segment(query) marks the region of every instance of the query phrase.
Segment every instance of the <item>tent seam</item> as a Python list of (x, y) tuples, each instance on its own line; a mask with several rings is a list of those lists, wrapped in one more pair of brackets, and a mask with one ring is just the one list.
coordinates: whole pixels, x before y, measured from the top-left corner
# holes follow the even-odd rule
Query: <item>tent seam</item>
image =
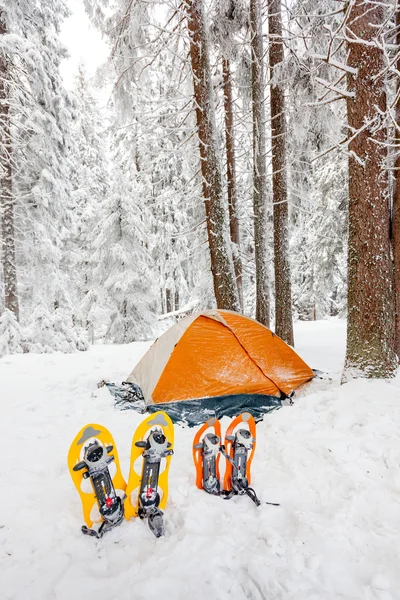
[[(235, 338), (243, 349), (249, 358), (252, 363), (257, 367), (266, 379), (270, 381), (276, 386), (280, 393), (284, 393), (277, 384), (272, 378), (266, 375), (264, 371), (260, 366), (251, 356), (249, 352), (242, 342), (226, 321), (223, 319), (222, 315), (220, 315), (222, 319), (225, 322), (217, 321), (219, 322), (230, 331)], [(211, 318), (209, 317), (207, 316), (207, 318)]]

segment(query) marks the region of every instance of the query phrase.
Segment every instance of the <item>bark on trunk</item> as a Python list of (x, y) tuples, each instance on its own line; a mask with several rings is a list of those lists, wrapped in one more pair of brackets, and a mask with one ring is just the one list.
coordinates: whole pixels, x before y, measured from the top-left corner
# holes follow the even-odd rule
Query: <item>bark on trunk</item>
[[(289, 236), (286, 152), (285, 98), (283, 88), (278, 85), (271, 85), (270, 92), (270, 110), (272, 142), (272, 167), (274, 238), (275, 301), (275, 333), (287, 343), (293, 346), (294, 342), (292, 314), (291, 279), (289, 256)], [(275, 69), (284, 59), (282, 35), (281, 0), (268, 0), (270, 78), (273, 78)]]
[(240, 234), (238, 214), (236, 178), (236, 160), (235, 153), (232, 87), (230, 67), (229, 60), (222, 58), (225, 120), (226, 151), (227, 169), (227, 183), (230, 235), (233, 246), (233, 257), (235, 274), (238, 294), (241, 310), (244, 311), (242, 276), (242, 263), (240, 255)]
[(203, 187), (211, 265), (217, 307), (223, 309), (240, 310), (235, 279), (231, 245), (224, 203), (221, 170), (217, 154), (215, 115), (209, 58), (208, 41), (202, 0), (189, 0), (186, 5), (190, 43), (190, 53), (193, 76), (194, 94), (196, 105), (196, 113), (199, 142)]
[(267, 243), (266, 239), (267, 227), (266, 186), (265, 137), (264, 96), (263, 42), (262, 41), (260, 0), (250, 0), (250, 22), (252, 69), (252, 99), (253, 133), (253, 192), (254, 234), (256, 277), (256, 319), (269, 328), (270, 323), (270, 312), (269, 289), (267, 262)]
[[(0, 199), (2, 234), (2, 257), (5, 303), (5, 308), (13, 312), (19, 321), (19, 310), (15, 253), (14, 210), (15, 201), (12, 190), (12, 148), (10, 126), (9, 103), (9, 78), (8, 67), (6, 59), (0, 55)], [(7, 33), (4, 14), (0, 13), (0, 36)]]
[(174, 308), (173, 303), (173, 294), (171, 289), (167, 288), (165, 292), (166, 294), (166, 313), (168, 313), (173, 312)]
[[(399, 150), (400, 144), (400, 97), (395, 106), (397, 128), (395, 132), (395, 142), (399, 152), (396, 158), (394, 176), (395, 179), (393, 201), (392, 228), (393, 258), (394, 262), (394, 280), (395, 302), (395, 351), (400, 358), (400, 154)], [(400, 47), (400, 7), (398, 3), (396, 14), (396, 24), (397, 30), (396, 41), (399, 50)], [(400, 70), (400, 57), (397, 62), (397, 70)], [(398, 84), (397, 92), (399, 93), (400, 89), (400, 84)]]
[[(348, 74), (348, 89), (355, 96), (346, 100), (350, 136), (372, 121), (371, 125), (358, 134), (349, 145), (349, 232), (348, 255), (348, 321), (346, 358), (343, 380), (354, 376), (367, 377), (392, 377), (396, 368), (396, 359), (394, 349), (394, 298), (392, 286), (393, 276), (390, 252), (388, 174), (385, 163), (387, 154), (385, 145), (386, 131), (378, 123), (379, 115), (386, 111), (386, 97), (383, 78), (373, 78), (385, 66), (381, 49), (371, 43), (384, 20), (385, 13), (381, 4), (373, 6), (361, 0), (357, 0), (351, 10), (348, 27), (348, 36), (354, 37), (355, 42), (348, 42), (348, 65), (357, 70), (357, 74)], [(360, 40), (365, 40), (369, 45), (364, 45)]]

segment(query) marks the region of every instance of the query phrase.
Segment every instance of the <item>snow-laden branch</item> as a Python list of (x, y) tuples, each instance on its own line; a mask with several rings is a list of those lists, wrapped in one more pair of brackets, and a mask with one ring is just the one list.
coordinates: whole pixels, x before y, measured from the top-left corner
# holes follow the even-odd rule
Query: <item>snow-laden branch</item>
[(320, 60), (324, 62), (329, 65), (353, 75), (357, 75), (358, 71), (357, 69), (349, 66), (336, 60), (331, 57), (326, 56), (318, 54), (311, 54), (311, 57), (315, 59)]
[(344, 98), (354, 98), (355, 96), (354, 92), (350, 92), (345, 89), (341, 88), (338, 88), (332, 84), (328, 81), (324, 79), (317, 77), (316, 80), (318, 83), (330, 91), (331, 91)]
[(158, 321), (161, 321), (169, 318), (178, 316), (183, 314), (192, 312), (194, 309), (198, 307), (199, 303), (197, 299), (194, 299), (181, 308), (177, 310), (166, 313), (157, 317)]
[(310, 162), (312, 163), (321, 158), (325, 156), (331, 152), (335, 150), (340, 150), (344, 148), (342, 147), (347, 147), (354, 139), (364, 131), (370, 127), (373, 121), (369, 121), (366, 123), (354, 133), (351, 137), (347, 137), (340, 142), (329, 148), (327, 150), (313, 158)]

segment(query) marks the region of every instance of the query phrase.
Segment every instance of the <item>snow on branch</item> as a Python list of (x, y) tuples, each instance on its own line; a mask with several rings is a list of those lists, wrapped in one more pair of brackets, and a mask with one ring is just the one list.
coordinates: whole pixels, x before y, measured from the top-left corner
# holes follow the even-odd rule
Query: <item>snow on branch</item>
[(327, 64), (351, 74), (356, 75), (357, 75), (358, 71), (357, 69), (349, 66), (336, 60), (331, 57), (318, 54), (312, 54), (311, 57), (315, 59), (320, 60), (326, 63)]
[(328, 81), (319, 77), (316, 77), (316, 81), (321, 85), (330, 91), (331, 91), (335, 93), (344, 98), (354, 98), (355, 94), (346, 90), (342, 88), (337, 88), (335, 85)]
[(192, 312), (198, 305), (198, 300), (194, 299), (181, 308), (177, 310), (166, 313), (157, 317), (159, 321), (178, 316), (183, 314)]
[[(313, 158), (310, 162), (312, 163), (321, 158), (325, 156), (331, 152), (335, 150), (340, 150), (344, 147), (346, 147), (362, 132), (370, 127), (373, 121), (369, 121), (366, 123), (354, 133), (351, 137), (347, 137), (340, 142), (332, 146), (322, 153)], [(354, 153), (353, 154), (355, 157)]]

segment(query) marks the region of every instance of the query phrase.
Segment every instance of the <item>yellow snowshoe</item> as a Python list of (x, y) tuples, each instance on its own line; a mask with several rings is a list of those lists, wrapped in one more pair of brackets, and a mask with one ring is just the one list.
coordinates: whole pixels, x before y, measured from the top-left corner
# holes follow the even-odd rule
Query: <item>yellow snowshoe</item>
[(124, 516), (124, 504), (126, 484), (121, 472), (118, 454), (113, 437), (105, 427), (95, 424), (89, 424), (82, 428), (73, 441), (68, 454), (68, 466), (72, 479), (81, 499), (84, 519), (86, 525), (82, 526), (82, 532), (87, 535), (91, 535), (100, 538), (105, 532), (121, 523)]
[(133, 437), (132, 444), (129, 480), (126, 488), (125, 517), (128, 520), (133, 517), (147, 518), (150, 529), (157, 538), (164, 534), (163, 514), (168, 496), (168, 474), (171, 458), (173, 453), (174, 435), (173, 423), (166, 413), (160, 411), (149, 416), (139, 425)]

